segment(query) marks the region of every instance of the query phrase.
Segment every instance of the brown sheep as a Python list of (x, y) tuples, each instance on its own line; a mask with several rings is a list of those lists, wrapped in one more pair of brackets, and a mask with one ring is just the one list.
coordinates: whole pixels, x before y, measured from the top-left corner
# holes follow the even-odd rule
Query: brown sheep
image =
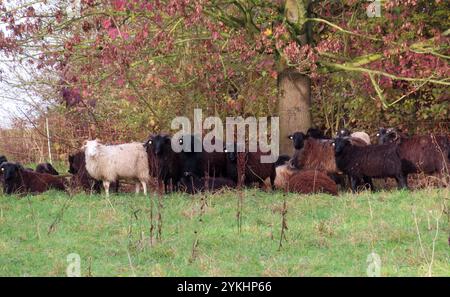
[(0, 165), (0, 169), (3, 173), (4, 177), (5, 189), (6, 194), (21, 193), (41, 193), (51, 189), (65, 190), (65, 180), (63, 177), (39, 173), (27, 170), (20, 165), (21, 164), (5, 162)]
[(405, 174), (417, 173), (421, 172), (428, 174), (448, 172), (450, 169), (450, 139), (446, 136), (431, 135), (413, 136), (409, 137), (398, 130), (394, 128), (385, 129), (381, 128), (378, 134), (380, 144), (391, 143), (398, 144), (401, 158), (402, 160), (402, 169)]
[[(291, 168), (295, 168), (301, 170), (318, 170), (326, 173), (337, 183), (344, 187), (345, 185), (345, 179), (340, 170), (337, 168), (333, 144), (332, 146), (333, 140), (315, 139), (308, 136), (301, 132), (296, 132), (288, 137), (293, 141), (293, 145), (295, 150), (293, 157), (289, 162)], [(352, 145), (363, 147), (368, 145), (364, 141), (358, 138), (346, 137), (350, 141)], [(370, 177), (366, 177), (363, 182), (373, 189), (373, 184)]]
[(289, 192), (292, 192), (304, 194), (319, 193), (319, 192), (326, 193), (337, 196), (338, 195), (338, 191), (336, 183), (323, 172), (315, 170), (301, 170), (291, 176), (288, 183), (287, 187)]
[(317, 170), (325, 172), (329, 174), (333, 174), (338, 172), (336, 165), (334, 154), (334, 150), (331, 140), (320, 140), (308, 137), (299, 131), (289, 137), (293, 141), (295, 152), (290, 162), (291, 167), (295, 168), (308, 170), (309, 169)]
[(276, 175), (274, 183), (276, 189), (283, 190), (285, 190), (291, 176), (299, 172), (299, 170), (294, 168), (290, 167), (288, 163), (283, 165), (279, 166), (276, 167)]

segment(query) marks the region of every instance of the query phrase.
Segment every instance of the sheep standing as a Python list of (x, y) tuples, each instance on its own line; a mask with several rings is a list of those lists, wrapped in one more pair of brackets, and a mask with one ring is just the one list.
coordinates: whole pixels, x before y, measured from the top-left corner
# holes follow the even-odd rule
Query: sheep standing
[(148, 160), (151, 170), (151, 176), (156, 177), (164, 183), (165, 193), (169, 192), (170, 185), (172, 185), (172, 189), (177, 190), (179, 181), (182, 176), (182, 172), (183, 166), (180, 153), (173, 151), (171, 145), (171, 137), (167, 134), (159, 134), (155, 135), (150, 135), (144, 146), (148, 155)]
[(404, 174), (418, 173), (422, 172), (426, 174), (449, 172), (450, 168), (450, 139), (446, 136), (431, 135), (413, 136), (409, 137), (398, 130), (394, 128), (383, 129), (382, 127), (377, 135), (379, 138), (379, 143), (385, 144), (388, 143), (394, 143), (398, 145), (402, 162), (402, 167)]
[(292, 168), (301, 169), (309, 169), (322, 171), (328, 174), (334, 174), (338, 172), (336, 165), (333, 146), (331, 140), (320, 140), (308, 137), (303, 132), (296, 132), (288, 137), (293, 141), (293, 145), (295, 150), (293, 157), (289, 162)]
[(379, 178), (391, 177), (396, 179), (399, 188), (407, 188), (406, 176), (403, 174), (401, 161), (398, 146), (394, 144), (380, 145), (373, 145), (362, 147), (352, 145), (350, 140), (347, 138), (338, 138), (332, 143), (335, 148), (336, 163), (339, 169), (346, 173), (350, 178), (352, 190), (354, 193), (356, 191), (357, 185), (361, 180), (368, 177)]
[(129, 143), (117, 145), (104, 145), (95, 140), (87, 141), (83, 148), (85, 152), (86, 164), (86, 168), (90, 176), (97, 180), (101, 180), (105, 189), (106, 195), (108, 198), (110, 184), (116, 180), (125, 179), (131, 179), (136, 181), (136, 193), (139, 193), (139, 182), (143, 188), (144, 195), (147, 195), (147, 184), (150, 178), (149, 173), (149, 166), (147, 154), (144, 147), (141, 143)]
[(65, 190), (65, 179), (62, 177), (43, 173), (39, 173), (25, 169), (22, 165), (15, 163), (5, 162), (0, 165), (0, 170), (3, 174), (5, 187), (4, 193), (8, 194), (19, 193), (41, 193), (50, 189)]

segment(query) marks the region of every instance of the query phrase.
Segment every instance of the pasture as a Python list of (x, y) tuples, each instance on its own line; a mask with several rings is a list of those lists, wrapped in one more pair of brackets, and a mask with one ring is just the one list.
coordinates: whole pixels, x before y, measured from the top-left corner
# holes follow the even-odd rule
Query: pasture
[[(91, 196), (83, 194), (70, 195), (53, 190), (37, 196), (0, 196), (0, 276), (65, 276), (67, 265), (67, 255), (73, 253), (81, 255), (81, 276), (367, 276), (368, 255), (374, 252), (381, 257), (380, 276), (450, 276), (450, 264), (448, 201), (449, 189), (428, 189), (413, 191), (397, 191), (363, 192), (358, 194), (344, 193), (337, 197), (326, 195), (301, 195), (248, 189), (242, 192), (234, 191), (203, 195), (171, 194), (160, 199), (128, 194), (113, 195), (107, 200), (104, 195)], [(284, 209), (285, 238), (280, 242)], [(237, 216), (239, 201), (241, 201), (240, 216)]]

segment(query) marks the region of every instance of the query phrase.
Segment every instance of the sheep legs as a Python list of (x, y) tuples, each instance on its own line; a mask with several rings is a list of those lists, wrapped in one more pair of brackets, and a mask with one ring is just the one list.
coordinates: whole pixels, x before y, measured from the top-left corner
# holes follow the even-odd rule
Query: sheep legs
[(107, 197), (109, 197), (109, 193), (110, 183), (109, 181), (103, 181), (103, 186), (105, 190), (106, 196)]
[(140, 192), (140, 185), (142, 185), (144, 195), (146, 196), (147, 194), (147, 185), (145, 181), (140, 181), (140, 184), (139, 182), (135, 184), (135, 193), (137, 196)]
[(364, 185), (365, 186), (367, 186), (368, 185), (371, 191), (374, 192), (375, 190), (375, 188), (373, 184), (372, 179), (373, 178), (365, 176), (363, 177)]
[(142, 186), (144, 195), (147, 196), (147, 183), (145, 181), (141, 181)]
[(408, 188), (407, 181), (407, 176), (406, 176), (402, 174), (395, 177), (395, 178), (397, 182), (398, 186), (398, 189), (406, 189)]

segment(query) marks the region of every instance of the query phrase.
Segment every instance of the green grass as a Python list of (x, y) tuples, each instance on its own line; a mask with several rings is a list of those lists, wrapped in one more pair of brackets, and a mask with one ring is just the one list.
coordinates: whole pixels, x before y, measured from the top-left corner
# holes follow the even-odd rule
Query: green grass
[[(232, 191), (206, 197), (208, 205), (201, 214), (202, 196), (170, 195), (163, 198), (161, 239), (156, 239), (157, 227), (157, 209), (154, 205), (154, 239), (150, 245), (150, 199), (142, 196), (126, 195), (111, 196), (109, 203), (103, 196), (76, 195), (72, 197), (58, 192), (49, 192), (42, 195), (25, 197), (0, 196), (0, 276), (64, 276), (68, 264), (67, 255), (74, 252), (81, 256), (81, 275), (104, 276), (355, 276), (366, 276), (367, 258), (372, 251), (381, 256), (381, 276), (424, 276), (428, 274), (436, 231), (436, 223), (432, 216), (440, 213), (449, 196), (448, 190), (438, 189), (414, 191), (344, 194), (338, 197), (323, 195), (304, 196), (292, 194), (287, 195), (287, 222), (286, 239), (279, 250), (284, 195), (278, 192), (267, 193), (251, 189), (244, 192), (241, 234), (238, 232), (236, 214), (238, 192)], [(432, 275), (450, 276), (450, 267), (448, 214), (443, 214), (439, 222), (439, 231), (435, 240), (433, 260), (431, 268)], [(423, 250), (420, 243), (414, 217), (415, 212)]]

